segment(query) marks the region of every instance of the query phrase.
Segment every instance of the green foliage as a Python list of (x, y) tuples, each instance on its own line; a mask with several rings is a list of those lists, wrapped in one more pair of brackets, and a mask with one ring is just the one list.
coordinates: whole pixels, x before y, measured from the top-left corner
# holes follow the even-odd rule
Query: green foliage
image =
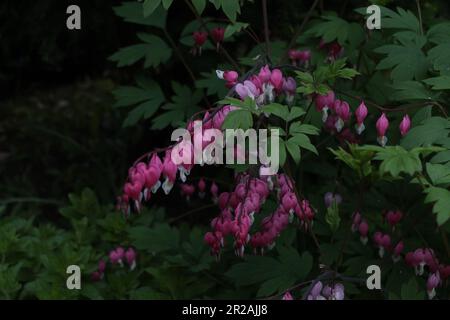
[(279, 247), (277, 250), (279, 254), (278, 259), (262, 256), (251, 256), (247, 257), (245, 262), (235, 264), (226, 274), (239, 287), (257, 284), (260, 285), (257, 295), (258, 297), (267, 296), (276, 293), (281, 293), (285, 291), (297, 281), (304, 280), (311, 270), (313, 261), (311, 256), (308, 252), (304, 252), (300, 257), (298, 251), (291, 247)]
[(163, 63), (167, 62), (171, 58), (172, 51), (162, 39), (152, 34), (138, 33), (137, 37), (145, 43), (143, 43), (134, 45), (127, 47), (121, 49), (110, 57), (110, 60), (117, 62), (118, 67), (128, 66), (133, 64), (142, 59), (144, 59), (144, 68), (152, 67), (156, 67)]
[(142, 78), (138, 78), (137, 81), (138, 87), (126, 86), (120, 87), (113, 92), (117, 101), (114, 107), (126, 107), (138, 104), (128, 115), (128, 116), (124, 121), (124, 126), (130, 126), (136, 124), (141, 118), (147, 119), (154, 115), (165, 99), (164, 95), (158, 84), (155, 81)]

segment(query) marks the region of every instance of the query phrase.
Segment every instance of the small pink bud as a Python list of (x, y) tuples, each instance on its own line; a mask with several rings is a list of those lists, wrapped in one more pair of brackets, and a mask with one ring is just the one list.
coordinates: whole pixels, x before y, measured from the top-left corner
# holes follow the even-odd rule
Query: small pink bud
[(283, 295), (282, 300), (294, 300), (293, 297), (290, 292), (287, 292)]
[(387, 141), (387, 139), (385, 135), (387, 130), (389, 126), (389, 122), (384, 112), (382, 114), (378, 120), (377, 119), (376, 125), (378, 140), (378, 141), (382, 146), (386, 145)]
[(395, 256), (399, 256), (403, 250), (404, 248), (404, 246), (403, 241), (401, 241), (395, 246), (394, 250), (394, 254)]
[(127, 262), (131, 269), (132, 270), (135, 268), (136, 264), (136, 253), (133, 248), (128, 248), (128, 249), (125, 254), (125, 257)]
[(355, 112), (356, 120), (357, 120), (356, 129), (357, 133), (360, 134), (364, 131), (365, 127), (363, 123), (368, 113), (367, 107), (365, 106), (364, 102), (361, 102), (361, 103), (358, 107)]
[(408, 115), (405, 115), (402, 120), (399, 126), (400, 132), (402, 136), (405, 136), (408, 132), (410, 128), (411, 124), (411, 123), (410, 119)]

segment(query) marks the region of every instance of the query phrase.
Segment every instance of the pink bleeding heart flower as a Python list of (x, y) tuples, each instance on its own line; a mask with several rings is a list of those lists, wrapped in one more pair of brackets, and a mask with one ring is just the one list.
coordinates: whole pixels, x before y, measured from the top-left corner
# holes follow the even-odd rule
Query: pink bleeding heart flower
[(219, 191), (217, 184), (214, 182), (212, 182), (210, 189), (210, 191), (214, 201), (216, 201), (218, 197), (218, 193)]
[(258, 76), (260, 80), (263, 84), (268, 82), (271, 78), (271, 73), (270, 69), (268, 65), (265, 66), (261, 68), (259, 73)]
[(236, 71), (230, 70), (229, 71), (225, 71), (223, 74), (223, 77), (228, 83), (235, 84), (239, 76), (239, 75)]
[(286, 100), (289, 105), (291, 105), (293, 102), (295, 96), (296, 90), (296, 84), (295, 80), (291, 77), (287, 77), (289, 78), (283, 80), (283, 91), (285, 92), (286, 96)]
[(186, 200), (188, 200), (189, 201), (191, 196), (194, 194), (195, 190), (195, 186), (191, 184), (182, 184), (180, 185), (181, 193), (182, 195), (186, 196)]
[(334, 103), (334, 109), (338, 117), (338, 119), (335, 124), (335, 125), (337, 132), (340, 132), (344, 126), (346, 121), (348, 121), (350, 117), (350, 108), (347, 102), (338, 100), (337, 99)]
[(162, 171), (164, 178), (165, 176), (165, 181), (163, 182), (162, 187), (166, 195), (170, 192), (173, 186), (176, 179), (177, 171), (178, 171), (177, 167), (174, 163), (171, 158), (171, 149), (170, 149), (166, 151), (166, 152), (163, 163), (163, 171)]
[(399, 241), (395, 247), (394, 248), (393, 256), (392, 257), (394, 262), (396, 262), (400, 260), (400, 255), (402, 252), (404, 248), (404, 244), (403, 241)]
[(136, 266), (136, 253), (133, 248), (128, 248), (128, 249), (125, 253), (125, 257), (127, 262), (130, 267), (130, 270), (134, 270)]
[(335, 96), (334, 92), (330, 90), (326, 95), (316, 95), (315, 97), (315, 101), (316, 109), (321, 112), (322, 112), (322, 121), (325, 123), (328, 117), (328, 110), (333, 108), (334, 103), (335, 99)]
[(211, 30), (211, 36), (216, 44), (217, 50), (219, 47), (221, 42), (223, 42), (224, 38), (225, 29), (221, 27), (218, 27)]
[(389, 224), (393, 227), (397, 224), (398, 224), (400, 220), (401, 220), (403, 215), (401, 211), (397, 210), (395, 211), (389, 211), (386, 216), (386, 218)]
[(368, 114), (368, 110), (364, 102), (364, 100), (358, 107), (355, 112), (355, 115), (357, 123), (356, 122), (355, 128), (358, 134), (360, 134), (363, 132), (365, 128), (364, 123), (363, 123)]
[(408, 132), (410, 128), (411, 124), (411, 123), (410, 119), (408, 115), (405, 115), (402, 120), (399, 126), (400, 132), (402, 136), (405, 136)]
[(196, 46), (201, 47), (206, 41), (207, 37), (207, 33), (202, 31), (196, 31), (194, 32), (193, 33), (193, 38)]
[(206, 184), (204, 179), (202, 178), (201, 178), (198, 183), (199, 196), (200, 198), (204, 198), (205, 194)]
[(427, 280), (427, 291), (428, 297), (430, 300), (434, 298), (436, 294), (435, 287), (436, 289), (439, 285), (441, 281), (441, 280), (438, 273), (432, 273), (434, 274), (430, 274)]
[(378, 137), (377, 139), (378, 143), (382, 146), (385, 146), (387, 142), (387, 138), (385, 135), (387, 130), (389, 126), (389, 122), (384, 112), (376, 122), (377, 135)]
[(277, 92), (281, 92), (283, 85), (283, 77), (282, 73), (279, 69), (275, 69), (271, 71), (270, 81), (271, 83)]
[(369, 227), (367, 222), (364, 220), (359, 224), (358, 229), (358, 230), (360, 234), (360, 239), (363, 244), (366, 244), (368, 240), (367, 236), (368, 234)]

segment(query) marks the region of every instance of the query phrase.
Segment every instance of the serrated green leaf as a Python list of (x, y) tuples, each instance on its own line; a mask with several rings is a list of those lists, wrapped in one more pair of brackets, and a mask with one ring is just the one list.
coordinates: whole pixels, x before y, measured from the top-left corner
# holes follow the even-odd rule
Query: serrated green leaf
[(239, 109), (238, 110), (234, 110), (228, 113), (223, 123), (222, 128), (223, 129), (235, 129), (239, 128), (245, 130), (253, 126), (253, 119), (251, 111)]
[(114, 54), (108, 59), (117, 62), (118, 67), (128, 66), (133, 64), (145, 57), (144, 67), (155, 67), (169, 60), (173, 50), (160, 38), (151, 34), (140, 33), (138, 36), (144, 43), (138, 44), (123, 48)]
[(157, 8), (152, 14), (146, 17), (144, 16), (142, 3), (136, 2), (124, 2), (119, 6), (113, 8), (116, 15), (122, 17), (125, 21), (133, 23), (162, 28), (164, 28), (166, 23), (166, 11), (161, 7)]
[(443, 188), (435, 187), (430, 187), (424, 190), (427, 195), (425, 199), (425, 203), (434, 203), (433, 207), (433, 211), (437, 216), (437, 223), (442, 226), (450, 217), (450, 191)]
[(429, 65), (428, 61), (425, 55), (419, 47), (412, 45), (407, 46), (401, 45), (385, 45), (376, 49), (375, 52), (387, 54), (387, 57), (381, 60), (376, 67), (377, 70), (384, 70), (393, 68), (391, 74), (391, 78), (396, 81), (402, 81), (415, 79), (420, 80), (424, 78), (428, 69)]
[(300, 133), (296, 133), (287, 141), (291, 141), (290, 142), (297, 145), (302, 148), (310, 151), (318, 155), (318, 152), (314, 145), (312, 145), (310, 140), (308, 136), (304, 134)]

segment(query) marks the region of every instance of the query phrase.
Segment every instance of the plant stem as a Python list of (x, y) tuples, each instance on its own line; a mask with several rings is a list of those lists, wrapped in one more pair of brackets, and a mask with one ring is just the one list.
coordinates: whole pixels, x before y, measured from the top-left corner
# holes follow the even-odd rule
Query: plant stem
[(288, 56), (288, 53), (290, 49), (294, 46), (297, 40), (297, 39), (303, 30), (310, 18), (314, 10), (318, 4), (320, 0), (315, 0), (314, 2), (307, 13), (301, 24), (294, 34), (286, 50), (285, 54), (281, 57), (279, 62), (280, 64), (284, 62)]
[(267, 0), (262, 0), (263, 22), (264, 20), (264, 35), (265, 39), (266, 53), (267, 57), (270, 57), (270, 40), (269, 33), (270, 35), (269, 27), (267, 9)]
[(421, 35), (425, 34), (424, 33), (423, 26), (422, 15), (421, 11), (420, 0), (416, 0), (416, 3), (418, 12), (420, 28)]
[[(199, 13), (197, 11), (193, 5), (191, 4), (189, 0), (185, 0), (186, 5), (187, 5), (194, 15), (199, 22), (201, 26), (202, 29), (207, 32), (209, 38), (213, 43), (213, 40), (211, 36), (209, 31), (206, 26), (206, 23)], [(233, 69), (234, 67), (236, 71), (240, 69), (238, 64), (231, 56), (226, 49), (222, 46), (220, 46), (220, 50), (221, 52), (225, 57), (233, 66)]]
[[(166, 38), (169, 42), (172, 48), (182, 64), (183, 64), (190, 77), (194, 83), (196, 82), (196, 78), (192, 70), (186, 61), (181, 51), (176, 44), (172, 37), (166, 29), (164, 27), (163, 31)], [(211, 105), (207, 97), (203, 93), (203, 99), (205, 103), (206, 103), (208, 107)]]

